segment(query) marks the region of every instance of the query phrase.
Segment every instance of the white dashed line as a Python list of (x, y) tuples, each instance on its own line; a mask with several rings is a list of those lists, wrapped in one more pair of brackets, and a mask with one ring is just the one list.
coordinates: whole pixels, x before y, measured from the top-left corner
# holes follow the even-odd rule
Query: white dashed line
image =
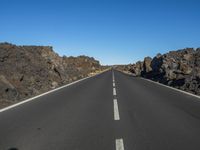
[(116, 96), (116, 90), (117, 89), (113, 88), (113, 95)]
[(112, 74), (113, 82), (115, 82), (114, 71)]
[(115, 82), (113, 82), (113, 87), (115, 87)]
[(124, 150), (124, 148), (123, 139), (116, 139), (115, 143), (116, 141), (116, 150)]
[[(115, 99), (113, 100), (114, 110), (114, 120), (118, 121), (119, 120), (120, 120), (119, 110), (118, 105), (117, 99)], [(124, 150), (124, 146), (123, 139), (116, 139), (115, 143), (116, 145), (116, 150)], [(116, 96), (117, 95), (116, 90), (115, 86), (116, 87), (115, 81), (114, 72), (112, 72), (113, 86), (113, 96)]]
[(117, 99), (115, 99), (113, 100), (114, 108), (114, 120), (120, 120), (119, 112)]

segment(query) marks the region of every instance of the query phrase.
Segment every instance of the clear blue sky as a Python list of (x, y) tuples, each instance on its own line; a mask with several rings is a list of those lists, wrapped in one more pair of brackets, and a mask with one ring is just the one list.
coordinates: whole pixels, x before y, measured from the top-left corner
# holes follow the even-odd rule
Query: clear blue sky
[(61, 55), (72, 55), (76, 56), (81, 54), (92, 56), (99, 60), (103, 64), (123, 64), (132, 63), (138, 60), (142, 60), (146, 56), (155, 56), (158, 52), (163, 53), (172, 50), (188, 47), (200, 47), (200, 0), (111, 0), (1, 0), (0, 19), (0, 43), (5, 41), (20, 45), (49, 45), (53, 46), (55, 51)]

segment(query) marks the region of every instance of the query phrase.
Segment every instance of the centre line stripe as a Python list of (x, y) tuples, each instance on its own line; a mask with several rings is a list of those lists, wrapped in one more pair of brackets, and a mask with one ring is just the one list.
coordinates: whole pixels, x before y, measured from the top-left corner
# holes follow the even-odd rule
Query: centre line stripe
[(116, 90), (117, 89), (113, 88), (113, 95), (116, 96)]
[(115, 99), (113, 100), (114, 106), (114, 120), (120, 120), (119, 112), (117, 99)]
[(115, 83), (113, 81), (113, 87), (115, 87)]
[(113, 77), (113, 83), (115, 81), (115, 77), (113, 72), (112, 79)]
[(124, 150), (124, 146), (123, 139), (116, 139), (116, 150)]

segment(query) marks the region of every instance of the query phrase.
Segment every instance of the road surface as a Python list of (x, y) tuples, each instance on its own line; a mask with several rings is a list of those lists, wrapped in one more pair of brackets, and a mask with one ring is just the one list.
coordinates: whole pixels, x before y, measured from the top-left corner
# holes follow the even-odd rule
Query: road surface
[(96, 76), (82, 81), (57, 91), (51, 93), (26, 103), (0, 113), (0, 150), (200, 150), (200, 99), (159, 85), (151, 82), (115, 71), (110, 70)]

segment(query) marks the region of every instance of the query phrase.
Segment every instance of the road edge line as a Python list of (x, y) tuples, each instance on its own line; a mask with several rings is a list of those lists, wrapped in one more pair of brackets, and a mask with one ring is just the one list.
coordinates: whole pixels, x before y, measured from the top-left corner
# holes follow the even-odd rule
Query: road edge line
[(15, 104), (8, 106), (4, 108), (0, 109), (0, 113), (13, 108), (26, 103), (34, 100), (38, 98), (54, 92), (70, 86), (82, 81), (88, 79), (99, 75), (110, 70), (109, 68), (108, 70), (106, 70), (100, 73), (96, 74), (92, 76), (86, 77), (73, 82), (67, 84), (62, 86), (46, 92), (30, 98), (23, 100)]
[(196, 98), (200, 99), (200, 96), (190, 93), (186, 91), (184, 91), (180, 89), (175, 88), (161, 83), (148, 79), (141, 77), (140, 78), (142, 79), (155, 84), (168, 88), (182, 93)]
[(142, 79), (153, 83), (167, 88), (174, 90), (178, 92), (180, 92), (187, 95), (200, 99), (200, 96), (198, 95), (196, 95), (192, 93), (179, 89), (175, 88), (171, 86), (166, 85), (158, 82), (154, 81), (153, 80), (142, 77), (137, 77), (131, 74), (127, 73), (117, 70), (118, 71), (126, 75), (130, 75), (134, 77)]

